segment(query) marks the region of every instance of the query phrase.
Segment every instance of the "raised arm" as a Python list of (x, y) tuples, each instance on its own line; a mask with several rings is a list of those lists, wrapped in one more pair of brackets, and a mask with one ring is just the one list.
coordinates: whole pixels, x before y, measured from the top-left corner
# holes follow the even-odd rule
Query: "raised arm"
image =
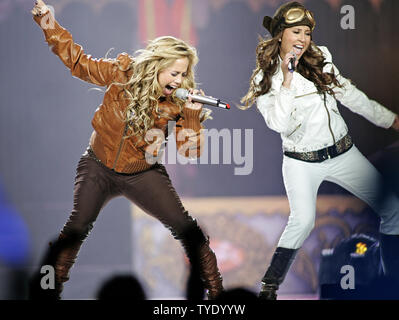
[[(269, 128), (279, 133), (288, 134), (297, 126), (296, 121), (292, 121), (291, 114), (294, 108), (294, 101), (296, 94), (296, 89), (291, 84), (294, 75), (288, 70), (288, 66), (292, 53), (288, 53), (281, 62), (280, 66), (278, 68), (277, 73), (273, 78), (273, 84), (269, 92), (257, 98), (257, 107), (264, 118), (266, 123)], [(258, 86), (263, 77), (263, 71), (260, 71), (256, 76), (254, 80), (256, 85)], [(296, 60), (296, 65), (299, 63)]]
[(107, 86), (114, 82), (123, 82), (125, 79), (125, 74), (129, 67), (132, 60), (126, 53), (122, 53), (115, 59), (94, 59), (89, 55), (85, 54), (82, 48), (79, 44), (74, 43), (72, 36), (67, 30), (58, 24), (51, 12), (42, 0), (37, 0), (32, 12), (34, 19), (42, 29), (44, 33), (46, 41), (52, 50), (70, 70), (72, 75), (90, 83), (101, 86)]

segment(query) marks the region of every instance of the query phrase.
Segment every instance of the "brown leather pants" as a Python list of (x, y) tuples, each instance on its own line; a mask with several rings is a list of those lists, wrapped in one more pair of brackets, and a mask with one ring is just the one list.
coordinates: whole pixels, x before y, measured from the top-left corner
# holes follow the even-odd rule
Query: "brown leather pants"
[(74, 205), (70, 217), (64, 226), (58, 241), (65, 244), (58, 254), (55, 267), (57, 288), (60, 294), (62, 290), (62, 284), (69, 279), (69, 271), (75, 261), (81, 245), (90, 232), (99, 213), (108, 201), (117, 196), (125, 196), (145, 212), (156, 218), (167, 227), (175, 238), (180, 240), (191, 263), (198, 271), (210, 298), (216, 298), (222, 291), (222, 278), (217, 267), (216, 256), (209, 246), (209, 241), (197, 224), (184, 208), (177, 194), (163, 165), (157, 164), (148, 170), (134, 174), (122, 174), (112, 171), (86, 152), (81, 158), (78, 165), (74, 189)]

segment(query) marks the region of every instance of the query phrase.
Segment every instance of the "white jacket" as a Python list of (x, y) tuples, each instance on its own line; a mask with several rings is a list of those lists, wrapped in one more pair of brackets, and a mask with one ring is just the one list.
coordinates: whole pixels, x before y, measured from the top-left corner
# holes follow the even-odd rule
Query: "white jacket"
[[(332, 145), (347, 134), (348, 129), (338, 109), (336, 100), (330, 95), (326, 94), (326, 107), (324, 104), (323, 95), (319, 95), (314, 84), (296, 72), (293, 73), (293, 79), (289, 90), (282, 86), (283, 74), (279, 65), (276, 73), (272, 79), (272, 85), (269, 92), (257, 98), (257, 106), (264, 118), (269, 128), (280, 133), (284, 151), (303, 152), (318, 150)], [(332, 56), (326, 47), (321, 46), (320, 48), (329, 64), (324, 67), (323, 72), (331, 72), (331, 66), (339, 82), (343, 87), (334, 89), (337, 99), (352, 111), (361, 115), (374, 124), (384, 128), (389, 128), (393, 123), (396, 115), (377, 102), (369, 99), (363, 92), (358, 89), (347, 79), (341, 76), (338, 70), (332, 63)], [(259, 84), (263, 77), (262, 71), (254, 78), (255, 84)]]

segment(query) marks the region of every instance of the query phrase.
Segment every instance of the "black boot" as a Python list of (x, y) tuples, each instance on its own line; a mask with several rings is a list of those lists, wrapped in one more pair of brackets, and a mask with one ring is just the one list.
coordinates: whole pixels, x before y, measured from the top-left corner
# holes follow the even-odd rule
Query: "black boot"
[(389, 235), (380, 233), (380, 248), (381, 256), (384, 272), (385, 277), (395, 281), (399, 285), (399, 235)]
[(279, 247), (277, 247), (275, 252), (272, 258), (270, 265), (262, 279), (262, 285), (261, 290), (259, 294), (259, 299), (266, 300), (277, 300), (277, 292), (279, 285), (283, 282), (286, 275), (295, 258), (298, 249), (290, 249)]
[(81, 247), (86, 236), (83, 236), (76, 234), (66, 236), (64, 233), (61, 233), (58, 241), (59, 251), (55, 265), (56, 291), (60, 297), (63, 290), (63, 283), (69, 280), (70, 269), (72, 268), (75, 262)]

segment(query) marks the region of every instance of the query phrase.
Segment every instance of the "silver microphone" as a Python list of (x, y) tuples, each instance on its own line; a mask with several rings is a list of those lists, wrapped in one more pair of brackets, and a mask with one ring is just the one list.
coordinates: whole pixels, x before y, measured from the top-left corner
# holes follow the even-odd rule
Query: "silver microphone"
[(190, 94), (189, 91), (183, 88), (178, 88), (175, 93), (176, 97), (177, 97), (183, 100), (187, 100), (190, 97), (192, 101), (197, 102), (208, 105), (226, 109), (230, 109), (230, 105), (227, 103), (223, 102), (219, 99), (214, 98), (212, 97), (193, 94)]

